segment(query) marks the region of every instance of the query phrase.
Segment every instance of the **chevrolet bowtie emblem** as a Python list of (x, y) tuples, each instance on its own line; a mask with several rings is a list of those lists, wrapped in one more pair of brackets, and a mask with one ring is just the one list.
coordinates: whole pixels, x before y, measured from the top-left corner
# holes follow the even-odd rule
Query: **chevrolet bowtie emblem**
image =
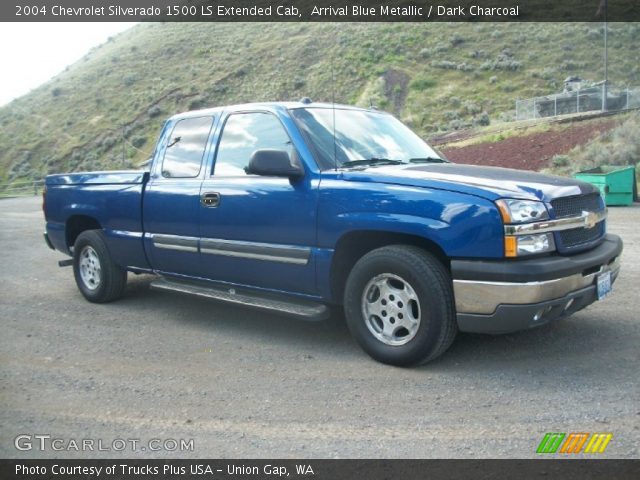
[(582, 213), (584, 220), (585, 227), (588, 229), (594, 228), (596, 225), (598, 221), (598, 214), (594, 212), (590, 212), (584, 211)]

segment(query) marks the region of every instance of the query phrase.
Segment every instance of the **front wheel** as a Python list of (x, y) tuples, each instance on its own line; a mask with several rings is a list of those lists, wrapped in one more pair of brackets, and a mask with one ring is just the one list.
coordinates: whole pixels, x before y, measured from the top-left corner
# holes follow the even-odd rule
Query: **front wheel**
[(78, 236), (74, 245), (73, 269), (76, 283), (81, 293), (88, 301), (96, 303), (103, 303), (115, 300), (122, 296), (126, 284), (127, 272), (118, 266), (113, 260), (107, 247), (102, 230), (87, 230)]
[(380, 248), (368, 253), (357, 262), (347, 280), (344, 302), (347, 324), (354, 338), (371, 357), (383, 363), (400, 366), (422, 364), (434, 359), (446, 351), (453, 341), (457, 332), (451, 279), (447, 269), (434, 256), (418, 247), (398, 245)]

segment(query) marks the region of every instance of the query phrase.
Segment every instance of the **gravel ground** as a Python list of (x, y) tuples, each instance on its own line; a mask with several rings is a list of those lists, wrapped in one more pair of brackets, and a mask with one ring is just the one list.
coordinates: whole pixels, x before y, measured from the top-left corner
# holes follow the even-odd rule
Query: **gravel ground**
[[(75, 287), (71, 269), (56, 266), (62, 255), (49, 250), (42, 240), (43, 219), (38, 198), (0, 200), (0, 245), (4, 254), (0, 271), (1, 340), (0, 385), (0, 458), (71, 457), (109, 457), (344, 458), (531, 457), (545, 432), (613, 432), (613, 438), (603, 458), (638, 458), (640, 449), (640, 370), (637, 287), (640, 277), (640, 206), (610, 209), (610, 230), (623, 236), (626, 245), (622, 272), (612, 297), (556, 324), (532, 331), (503, 336), (460, 335), (448, 353), (437, 361), (417, 369), (398, 369), (375, 363), (357, 348), (340, 317), (315, 324), (231, 307), (196, 298), (149, 290), (150, 276), (131, 277), (124, 300), (100, 306), (86, 302)], [(49, 434), (64, 451), (15, 450), (14, 439), (19, 434)], [(193, 439), (193, 451), (149, 451), (149, 439)], [(70, 439), (101, 439), (103, 448), (121, 448), (115, 439), (128, 441), (126, 450), (74, 452)], [(139, 439), (138, 450), (132, 453), (130, 439)]]

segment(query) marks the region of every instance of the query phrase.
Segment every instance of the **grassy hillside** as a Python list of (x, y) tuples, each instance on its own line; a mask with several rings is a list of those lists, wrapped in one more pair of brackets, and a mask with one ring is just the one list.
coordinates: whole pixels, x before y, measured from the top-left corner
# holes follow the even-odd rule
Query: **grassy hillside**
[[(336, 102), (372, 104), (395, 113), (423, 135), (512, 119), (514, 100), (561, 90), (563, 78), (572, 73), (596, 80), (602, 78), (602, 34), (600, 24), (484, 24), (459, 23), (443, 24), (141, 24), (91, 51), (87, 56), (38, 89), (0, 109), (0, 182), (37, 178), (49, 172), (129, 166), (147, 157), (164, 118), (178, 111), (237, 102), (299, 99), (306, 95), (317, 101), (330, 101), (334, 89)], [(610, 78), (618, 85), (640, 85), (640, 24), (621, 23), (610, 26)], [(122, 162), (122, 130), (127, 138)]]

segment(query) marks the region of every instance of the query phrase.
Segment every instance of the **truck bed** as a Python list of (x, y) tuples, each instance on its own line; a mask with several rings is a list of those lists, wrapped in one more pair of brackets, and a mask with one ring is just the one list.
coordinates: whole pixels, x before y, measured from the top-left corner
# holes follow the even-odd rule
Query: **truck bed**
[(88, 172), (51, 175), (46, 177), (46, 198), (45, 207), (48, 237), (55, 248), (70, 255), (75, 237), (74, 232), (90, 223), (91, 228), (102, 228), (107, 238), (108, 244), (115, 261), (123, 267), (148, 268), (143, 245), (142, 196), (147, 173), (143, 171), (110, 171), (108, 172)]

